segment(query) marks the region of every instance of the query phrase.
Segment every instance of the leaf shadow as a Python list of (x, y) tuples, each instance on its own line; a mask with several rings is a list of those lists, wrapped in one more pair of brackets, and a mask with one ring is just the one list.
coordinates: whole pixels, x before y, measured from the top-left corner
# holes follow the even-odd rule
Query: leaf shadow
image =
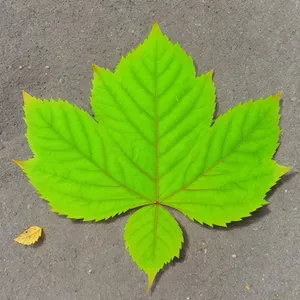
[(266, 197), (266, 201), (267, 200), (275, 193), (275, 191), (298, 174), (298, 171), (294, 170), (286, 174), (277, 182), (275, 186), (273, 186), (271, 190), (268, 193)]
[[(271, 211), (267, 205), (264, 206), (251, 213), (251, 216), (245, 218), (240, 221), (234, 222), (228, 224), (227, 227), (221, 227), (219, 226), (211, 227), (205, 224), (201, 225), (204, 227), (211, 230), (229, 231), (237, 228), (241, 228), (249, 226), (258, 222), (264, 217), (271, 213)], [(292, 178), (299, 172), (295, 171), (284, 175), (268, 193), (266, 197), (265, 198), (267, 201), (273, 195), (275, 191)]]
[[(135, 212), (138, 208), (136, 209), (132, 209), (126, 212), (119, 215), (117, 215), (105, 220), (101, 220), (97, 221), (93, 220), (89, 221), (85, 221), (82, 219), (68, 219), (74, 224), (93, 224), (97, 223), (106, 224), (110, 224), (116, 221), (116, 220), (120, 220), (126, 218), (130, 217), (128, 216)], [(59, 217), (64, 217), (65, 219), (65, 216), (61, 216)]]
[[(241, 221), (229, 223), (227, 227), (221, 227), (219, 226), (211, 227), (205, 224), (198, 224), (210, 230), (214, 230), (229, 231), (237, 228), (241, 228), (246, 227), (257, 222), (262, 218), (271, 213), (271, 211), (267, 206), (263, 206), (263, 207), (253, 212), (250, 216), (246, 218)], [(164, 266), (158, 273), (156, 277), (150, 290), (150, 294), (154, 292), (163, 274), (167, 271), (172, 267), (185, 261), (186, 255), (190, 244), (188, 235), (185, 228), (180, 221), (179, 222), (177, 217), (176, 219), (183, 233), (184, 241), (181, 249), (179, 258), (175, 258), (169, 263)], [(269, 191), (266, 197), (267, 200), (272, 196), (275, 191), (292, 178), (299, 172), (295, 171), (287, 174), (282, 177), (273, 188)], [(136, 208), (128, 211), (119, 215), (113, 217), (106, 220), (98, 221), (104, 224), (109, 224), (113, 222), (117, 219), (128, 218), (128, 216), (140, 208)], [(70, 219), (71, 223), (78, 224), (82, 223), (87, 224), (94, 224), (96, 221), (83, 221), (83, 219)], [(34, 245), (37, 246), (42, 244), (45, 238), (44, 233), (39, 242)], [(59, 216), (62, 217), (66, 216)]]
[(192, 57), (194, 67), (195, 67), (196, 76), (197, 76), (201, 75), (197, 72), (199, 72), (199, 68), (197, 63), (195, 59), (193, 58)]
[(271, 213), (271, 211), (268, 206), (264, 206), (251, 213), (251, 216), (245, 218), (240, 221), (232, 222), (228, 224), (227, 223), (227, 227), (223, 227), (219, 226), (210, 227), (209, 225), (203, 224), (202, 226), (206, 228), (207, 229), (211, 230), (228, 231), (233, 230), (237, 228), (241, 228), (249, 226), (256, 223), (261, 219)]
[(182, 231), (184, 240), (182, 244), (182, 247), (180, 253), (179, 258), (175, 257), (170, 263), (165, 264), (163, 268), (159, 271), (153, 283), (151, 288), (150, 293), (153, 293), (156, 288), (157, 285), (164, 273), (169, 270), (169, 268), (181, 263), (185, 260), (187, 251), (188, 251), (189, 247), (189, 238), (186, 231), (185, 227), (179, 222), (177, 218), (176, 219)]

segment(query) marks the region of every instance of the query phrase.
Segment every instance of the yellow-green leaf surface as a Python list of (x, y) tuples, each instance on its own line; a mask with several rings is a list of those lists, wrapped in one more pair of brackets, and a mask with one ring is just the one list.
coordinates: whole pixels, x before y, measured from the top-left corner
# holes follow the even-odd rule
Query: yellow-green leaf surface
[(215, 90), (211, 71), (197, 77), (192, 59), (177, 43), (173, 44), (155, 23), (147, 39), (128, 55), (122, 58), (114, 71), (93, 65), (94, 74), (91, 103), (95, 119), (79, 108), (63, 100), (41, 100), (24, 93), (27, 137), (35, 158), (24, 161), (17, 161), (42, 197), (48, 201), (54, 211), (67, 217), (87, 220), (103, 220), (134, 208), (143, 207), (129, 217), (125, 230), (126, 245), (133, 259), (141, 269), (148, 274), (149, 289), (158, 271), (175, 257), (179, 257), (183, 238), (181, 230), (172, 215), (167, 211), (168, 207), (175, 208), (193, 220), (210, 225), (224, 226), (233, 221), (238, 221), (266, 203), (265, 195), (289, 168), (277, 164), (273, 159), (279, 140), (279, 104), (280, 94), (238, 105), (221, 116), (212, 124), (215, 105)]
[[(279, 94), (268, 98), (255, 101), (250, 101), (243, 105), (239, 105), (218, 118), (214, 125), (198, 139), (194, 148), (185, 159), (180, 162), (171, 172), (172, 174), (166, 174), (161, 180), (161, 185), (165, 187), (166, 192), (162, 196), (161, 203), (171, 206), (181, 211), (192, 219), (196, 220), (201, 223), (223, 226), (232, 221), (237, 221), (244, 217), (249, 216), (251, 212), (267, 203), (264, 199), (266, 193), (289, 168), (279, 165), (271, 159), (278, 145), (280, 130), (278, 125), (279, 119)], [(178, 174), (175, 180), (173, 174)]]
[[(27, 137), (31, 148), (36, 157), (23, 163), (24, 170), (28, 175), (32, 183), (43, 197), (49, 201), (55, 212), (66, 215), (70, 218), (82, 218), (86, 220), (98, 220), (105, 219), (135, 207), (150, 203), (153, 192), (154, 183), (137, 168), (132, 164), (130, 159), (126, 157), (119, 148), (115, 146), (105, 134), (105, 129), (94, 121), (87, 113), (63, 100), (53, 101), (39, 100), (24, 93), (26, 120), (28, 128)], [(140, 181), (130, 180), (138, 177)]]
[(158, 205), (150, 205), (143, 208), (134, 213), (129, 219), (125, 229), (125, 234), (126, 246), (137, 265), (148, 274), (148, 288), (150, 288), (157, 273), (160, 269), (174, 257), (178, 258), (183, 238), (182, 231), (174, 218), (163, 206), (156, 204)]

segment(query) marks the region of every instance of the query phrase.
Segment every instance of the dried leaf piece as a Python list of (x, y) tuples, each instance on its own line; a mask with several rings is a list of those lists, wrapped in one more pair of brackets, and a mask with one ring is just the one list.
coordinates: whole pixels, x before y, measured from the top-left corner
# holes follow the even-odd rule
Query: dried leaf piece
[(42, 228), (38, 226), (32, 226), (30, 227), (22, 233), (16, 238), (13, 240), (21, 244), (26, 245), (30, 245), (35, 243), (38, 241), (42, 234)]

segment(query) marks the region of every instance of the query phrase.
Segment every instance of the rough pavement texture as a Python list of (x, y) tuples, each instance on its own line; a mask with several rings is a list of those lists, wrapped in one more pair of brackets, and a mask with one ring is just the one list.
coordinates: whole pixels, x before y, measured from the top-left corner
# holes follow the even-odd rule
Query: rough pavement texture
[[(296, 0), (214, 1), (195, 0), (185, 1), (138, 0), (124, 1), (117, 0), (65, 1), (48, 0), (8, 1), (1, 0), (0, 7), (0, 165), (0, 299), (59, 300), (90, 300), (94, 299), (155, 300), (244, 300), (295, 300), (300, 299), (300, 194), (298, 170), (300, 153), (300, 2)], [(178, 214), (178, 218), (187, 233), (185, 246), (182, 254), (183, 258), (170, 265), (159, 276), (151, 297), (146, 292), (146, 277), (133, 262), (124, 247), (123, 230), (127, 215), (105, 223), (85, 223), (69, 220), (52, 213), (46, 202), (40, 199), (21, 171), (11, 160), (29, 158), (31, 154), (24, 136), (25, 126), (23, 119), (21, 89), (39, 97), (65, 98), (89, 110), (89, 97), (92, 77), (91, 62), (110, 68), (115, 66), (120, 57), (145, 38), (153, 23), (154, 17), (173, 41), (178, 40), (194, 58), (200, 72), (207, 72), (214, 67), (218, 101), (218, 114), (241, 101), (275, 93), (282, 89), (283, 93), (281, 125), (283, 129), (280, 147), (276, 157), (281, 164), (296, 166), (290, 175), (286, 176), (268, 198), (271, 204), (243, 222), (232, 225), (227, 229), (211, 229), (199, 225)], [(33, 247), (24, 247), (13, 242), (13, 238), (31, 224), (45, 227), (46, 236), (42, 243)]]

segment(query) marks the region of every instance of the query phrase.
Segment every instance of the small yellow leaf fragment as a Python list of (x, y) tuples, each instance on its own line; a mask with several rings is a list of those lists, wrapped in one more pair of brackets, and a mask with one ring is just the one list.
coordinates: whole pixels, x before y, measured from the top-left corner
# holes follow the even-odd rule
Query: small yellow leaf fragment
[(250, 290), (250, 289), (249, 285), (245, 285), (245, 290), (246, 288), (249, 292)]
[(30, 245), (35, 243), (38, 241), (42, 234), (42, 228), (38, 226), (32, 226), (30, 227), (22, 233), (16, 238), (13, 240), (21, 244), (26, 245)]

